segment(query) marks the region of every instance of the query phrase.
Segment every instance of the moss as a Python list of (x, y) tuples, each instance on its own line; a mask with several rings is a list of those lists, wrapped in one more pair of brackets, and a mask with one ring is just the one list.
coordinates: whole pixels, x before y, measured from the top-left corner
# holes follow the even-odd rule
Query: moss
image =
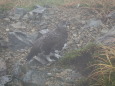
[(70, 64), (74, 64), (72, 63), (76, 64), (76, 62), (80, 61), (82, 59), (89, 59), (87, 58), (92, 59), (88, 57), (91, 57), (93, 55), (96, 50), (97, 46), (97, 45), (93, 43), (89, 43), (89, 44), (82, 48), (76, 50), (70, 51), (70, 52), (65, 54), (64, 57), (59, 61), (63, 64), (67, 64), (65, 65)]
[(70, 51), (70, 52), (65, 54), (65, 55), (61, 60), (60, 58), (59, 64), (61, 65), (65, 65), (69, 67), (72, 65), (76, 67), (79, 72), (84, 75), (88, 75), (91, 71), (92, 70), (94, 69), (92, 68), (88, 68), (91, 63), (93, 63), (93, 56), (96, 51), (98, 47), (98, 45), (93, 43), (90, 43), (88, 44), (84, 47), (77, 50)]

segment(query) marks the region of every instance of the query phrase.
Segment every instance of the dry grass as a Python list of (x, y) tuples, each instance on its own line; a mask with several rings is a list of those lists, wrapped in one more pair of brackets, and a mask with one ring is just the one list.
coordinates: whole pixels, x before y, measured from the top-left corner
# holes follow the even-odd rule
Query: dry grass
[(26, 7), (31, 6), (37, 4), (37, 3), (42, 5), (45, 4), (54, 4), (61, 5), (70, 6), (79, 4), (83, 5), (81, 4), (87, 4), (89, 6), (94, 6), (99, 5), (97, 6), (102, 6), (105, 11), (106, 9), (107, 11), (108, 7), (112, 7), (115, 6), (115, 0), (0, 0), (0, 5), (9, 3), (13, 3), (15, 7), (16, 6), (28, 6)]
[(14, 7), (13, 2), (12, 4), (12, 0), (0, 0), (0, 11), (11, 9)]
[(115, 86), (115, 47), (111, 47), (103, 46), (101, 50), (99, 52), (99, 56), (95, 57), (96, 61), (96, 63), (92, 65), (94, 67), (96, 68), (92, 71), (92, 72), (89, 77), (89, 78), (97, 83), (93, 84), (93, 86)]

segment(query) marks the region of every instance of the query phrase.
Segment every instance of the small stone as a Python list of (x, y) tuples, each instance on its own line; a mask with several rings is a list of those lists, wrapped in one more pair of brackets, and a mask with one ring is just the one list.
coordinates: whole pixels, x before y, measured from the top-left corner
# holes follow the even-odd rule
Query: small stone
[(42, 34), (47, 34), (45, 33), (49, 32), (49, 29), (46, 29), (38, 31)]
[(10, 29), (6, 29), (7, 33), (9, 30)]
[(10, 22), (10, 19), (8, 18), (4, 18), (5, 21)]
[(102, 29), (101, 32), (103, 34), (107, 33), (108, 31), (108, 29)]
[(72, 30), (77, 29), (74, 27), (72, 27)]
[(50, 78), (52, 75), (52, 73), (47, 73), (47, 74)]
[(16, 22), (18, 23), (11, 24), (12, 27), (18, 29), (22, 28), (23, 29), (27, 28), (25, 26), (25, 25), (20, 22)]
[(32, 29), (31, 32), (35, 32), (35, 29)]

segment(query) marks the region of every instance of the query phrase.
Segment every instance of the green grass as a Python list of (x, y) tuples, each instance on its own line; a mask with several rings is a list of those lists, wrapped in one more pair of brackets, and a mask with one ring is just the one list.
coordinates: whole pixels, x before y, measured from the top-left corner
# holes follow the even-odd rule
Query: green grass
[(98, 45), (93, 43), (89, 43), (89, 44), (82, 48), (76, 50), (70, 51), (70, 52), (65, 54), (63, 58), (62, 56), (62, 59), (59, 60), (59, 64), (63, 66), (68, 66), (68, 67), (72, 65), (76, 67), (80, 72), (81, 73), (85, 76), (86, 75), (87, 75), (91, 72), (92, 68), (88, 68), (88, 65), (92, 63), (93, 61), (93, 57), (94, 51), (95, 53), (98, 47)]
[[(1, 5), (0, 9), (3, 9), (4, 10), (8, 8), (17, 7), (22, 7), (28, 9), (33, 9), (31, 8), (35, 5), (41, 5), (42, 6), (47, 5), (51, 5), (66, 6), (70, 6), (74, 5), (77, 6), (77, 4), (80, 4), (81, 7), (89, 7), (93, 8), (91, 7), (95, 8), (97, 5), (97, 4), (101, 6), (102, 8), (101, 9), (99, 8), (101, 11), (101, 12), (106, 11), (107, 11), (111, 8), (115, 7), (114, 3), (115, 5), (115, 0), (3, 0), (1, 1), (0, 2), (0, 7)], [(10, 4), (12, 5), (9, 5)]]
[(91, 83), (94, 85), (92, 86), (115, 86), (115, 47), (113, 47), (101, 46), (101, 50), (99, 50), (99, 52), (98, 56), (95, 56), (95, 63), (94, 63), (91, 65), (95, 67), (95, 68), (90, 75), (89, 78), (90, 79), (93, 81), (95, 81), (95, 83)]
[(60, 61), (65, 64), (68, 63), (66, 64), (71, 64), (75, 63), (75, 65), (78, 61), (83, 59), (86, 60), (90, 59), (90, 58), (94, 53), (97, 47), (97, 45), (93, 43), (90, 43), (88, 44), (82, 48), (76, 50), (70, 51), (70, 52), (65, 54), (65, 55)]
[(81, 74), (86, 76), (86, 79), (82, 79), (77, 82), (78, 83), (77, 86), (84, 86), (84, 84), (86, 84), (85, 86), (115, 86), (115, 47), (110, 47), (106, 46), (98, 45), (91, 43), (86, 46), (77, 50), (70, 51), (69, 53), (68, 53), (59, 61), (61, 65), (67, 65), (65, 66), (69, 65), (68, 66), (72, 65), (76, 67), (76, 68)]

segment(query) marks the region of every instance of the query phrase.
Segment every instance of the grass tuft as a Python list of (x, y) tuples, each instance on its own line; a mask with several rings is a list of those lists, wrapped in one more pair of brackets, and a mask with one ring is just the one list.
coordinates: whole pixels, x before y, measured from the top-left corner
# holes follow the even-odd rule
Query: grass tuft
[(100, 52), (99, 50), (99, 55), (95, 57), (95, 62), (92, 66), (96, 67), (95, 68), (89, 76), (89, 78), (93, 81), (95, 81), (94, 86), (98, 86), (96, 85), (101, 86), (115, 86), (115, 47), (102, 46)]

